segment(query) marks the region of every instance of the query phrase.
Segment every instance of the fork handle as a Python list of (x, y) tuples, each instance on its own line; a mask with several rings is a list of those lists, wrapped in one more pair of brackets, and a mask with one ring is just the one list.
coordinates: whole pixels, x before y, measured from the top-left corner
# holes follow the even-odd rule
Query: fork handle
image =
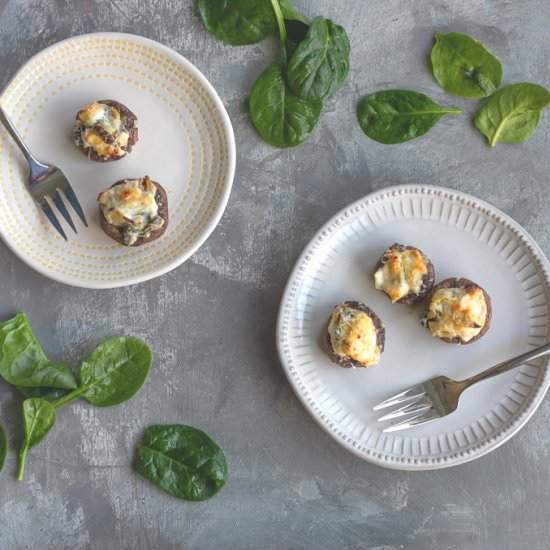
[(461, 382), (466, 388), (478, 382), (505, 372), (517, 367), (528, 361), (541, 357), (550, 353), (550, 343), (548, 343), (529, 351), (487, 369), (478, 374), (466, 379)]
[(0, 104), (0, 121), (6, 129), (13, 139), (25, 157), (30, 163), (34, 162), (36, 163), (38, 162), (34, 157), (24, 142), (21, 136), (13, 124), (5, 111)]

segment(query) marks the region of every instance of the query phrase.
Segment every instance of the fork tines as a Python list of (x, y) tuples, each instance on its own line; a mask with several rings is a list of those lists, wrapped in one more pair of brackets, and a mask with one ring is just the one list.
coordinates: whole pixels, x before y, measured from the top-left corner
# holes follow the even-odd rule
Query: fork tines
[(44, 198), (40, 204), (41, 208), (48, 219), (53, 226), (63, 238), (66, 242), (68, 240), (66, 235), (63, 229), (51, 207), (45, 198)]
[(378, 421), (383, 421), (394, 420), (406, 416), (415, 415), (419, 413), (422, 413), (432, 408), (432, 404), (426, 400), (420, 398), (420, 400), (411, 402), (379, 418)]
[(432, 407), (431, 411), (426, 414), (424, 412), (417, 415), (413, 416), (408, 419), (396, 424), (391, 425), (381, 430), (386, 433), (391, 432), (397, 431), (410, 428), (415, 426), (419, 426), (426, 423), (440, 418), (440, 416)]
[(65, 220), (71, 228), (75, 233), (77, 232), (76, 228), (64, 203), (58, 190), (56, 190), (55, 194), (51, 197), (53, 202)]
[(415, 399), (419, 399), (425, 395), (424, 389), (422, 385), (418, 385), (412, 387), (389, 398), (383, 401), (377, 405), (373, 407), (373, 410), (378, 410), (386, 408), (395, 405), (403, 403)]
[[(64, 202), (59, 189), (56, 189), (54, 195), (45, 195), (39, 204), (47, 218), (64, 240), (68, 241), (66, 234), (57, 217), (54, 211), (47, 200), (49, 198), (67, 223), (76, 234), (77, 230), (74, 223)], [(66, 199), (79, 217), (84, 225), (88, 227), (86, 218), (78, 200), (72, 188), (69, 186), (62, 191)]]
[(88, 227), (88, 224), (85, 215), (81, 206), (71, 186), (69, 184), (64, 190), (65, 196), (85, 226)]
[(372, 408), (374, 410), (379, 410), (398, 405), (403, 405), (397, 408), (377, 419), (380, 422), (384, 421), (401, 420), (389, 426), (382, 430), (384, 432), (391, 432), (409, 428), (414, 426), (418, 426), (427, 422), (434, 420), (440, 416), (434, 408), (432, 403), (428, 398), (424, 389), (423, 385), (417, 385), (387, 399)]

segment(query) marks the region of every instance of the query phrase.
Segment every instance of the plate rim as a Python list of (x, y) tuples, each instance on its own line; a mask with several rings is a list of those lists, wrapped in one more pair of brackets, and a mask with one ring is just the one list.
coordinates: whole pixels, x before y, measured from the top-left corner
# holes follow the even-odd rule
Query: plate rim
[(283, 333), (287, 327), (288, 321), (285, 317), (285, 309), (292, 296), (292, 290), (295, 282), (300, 280), (300, 272), (305, 260), (314, 252), (315, 245), (324, 232), (335, 226), (340, 218), (351, 215), (354, 209), (378, 196), (382, 199), (386, 196), (393, 197), (403, 194), (416, 194), (437, 195), (454, 200), (458, 199), (464, 204), (474, 205), (486, 213), (496, 216), (498, 221), (503, 223), (513, 230), (516, 235), (523, 238), (541, 264), (542, 272), (547, 288), (550, 288), (550, 262), (536, 241), (525, 228), (510, 216), (491, 204), (470, 194), (443, 186), (427, 184), (398, 184), (373, 191), (342, 208), (332, 216), (320, 228), (307, 243), (295, 263), (286, 283), (279, 306), (276, 327), (276, 345), (282, 368), (290, 385), (301, 404), (320, 427), (344, 448), (363, 460), (387, 469), (407, 471), (426, 471), (454, 467), (480, 458), (493, 451), (508, 441), (524, 427), (538, 409), (550, 386), (550, 368), (546, 366), (546, 372), (526, 410), (509, 428), (507, 433), (502, 437), (503, 430), (499, 430), (479, 448), (475, 448), (462, 452), (459, 457), (432, 458), (420, 463), (412, 463), (388, 460), (364, 453), (330, 427), (330, 420), (323, 420), (307, 401), (298, 388), (298, 379), (292, 376), (283, 346)]
[(9, 87), (19, 76), (25, 68), (41, 56), (69, 42), (75, 42), (92, 38), (104, 38), (137, 40), (156, 48), (169, 56), (187, 64), (186, 68), (205, 88), (220, 113), (222, 126), (227, 137), (228, 159), (228, 169), (224, 179), (223, 190), (220, 196), (218, 204), (194, 245), (161, 268), (152, 269), (147, 273), (135, 276), (128, 276), (118, 281), (77, 281), (72, 277), (62, 274), (51, 273), (45, 268), (22, 255), (0, 229), (0, 237), (9, 250), (21, 261), (46, 278), (71, 287), (98, 290), (102, 290), (126, 287), (149, 281), (172, 271), (183, 264), (201, 248), (219, 224), (228, 204), (234, 181), (236, 169), (236, 144), (233, 126), (222, 99), (214, 87), (197, 66), (184, 56), (175, 50), (157, 41), (138, 34), (110, 31), (75, 35), (56, 42), (42, 49), (33, 55), (19, 67), (0, 92), (0, 103), (5, 92)]

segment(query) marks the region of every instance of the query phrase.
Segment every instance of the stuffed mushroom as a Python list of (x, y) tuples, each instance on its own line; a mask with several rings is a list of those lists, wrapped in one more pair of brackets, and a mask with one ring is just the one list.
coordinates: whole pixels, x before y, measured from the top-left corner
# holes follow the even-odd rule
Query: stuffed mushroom
[(106, 162), (118, 160), (130, 153), (133, 147), (138, 140), (138, 124), (136, 115), (129, 110), (124, 104), (111, 100), (100, 100), (89, 105), (77, 113), (74, 129), (74, 144), (87, 155), (89, 159), (100, 162)]
[(448, 343), (459, 344), (471, 344), (483, 336), (489, 330), (492, 314), (492, 309), (490, 297), (485, 290), (475, 283), (467, 279), (461, 278), (450, 278), (441, 282), (434, 287), (427, 299), (427, 304), (425, 316), (425, 323), (432, 335)]
[(385, 338), (385, 330), (382, 322), (375, 312), (363, 303), (355, 301), (347, 301), (335, 306), (328, 323), (326, 339), (330, 359), (344, 368), (373, 366), (379, 363), (381, 354), (384, 350)]
[(166, 229), (169, 221), (167, 195), (163, 187), (146, 176), (142, 178), (121, 180), (99, 195), (98, 200), (100, 212), (100, 224), (105, 233), (121, 244), (128, 246), (137, 246), (154, 240), (160, 237)]
[(383, 254), (375, 267), (374, 276), (375, 288), (384, 292), (388, 295), (392, 302), (411, 305), (422, 301), (433, 286), (435, 278), (435, 271), (432, 262), (425, 256), (421, 250), (415, 247), (394, 243)]

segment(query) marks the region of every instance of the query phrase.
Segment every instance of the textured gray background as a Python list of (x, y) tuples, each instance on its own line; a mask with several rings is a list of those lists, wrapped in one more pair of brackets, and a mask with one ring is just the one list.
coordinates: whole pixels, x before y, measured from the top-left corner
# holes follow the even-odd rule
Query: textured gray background
[[(469, 192), (496, 205), (523, 224), (549, 254), (550, 116), (546, 113), (536, 134), (526, 144), (489, 149), (470, 122), (477, 103), (446, 96), (431, 78), (426, 61), (434, 32), (455, 30), (475, 35), (500, 56), (505, 70), (504, 82), (531, 81), (550, 86), (549, 0), (381, 0), (295, 1), (305, 14), (330, 16), (346, 27), (352, 43), (351, 74), (343, 89), (328, 103), (317, 132), (305, 145), (286, 152), (263, 145), (249, 123), (244, 100), (259, 72), (275, 57), (274, 42), (239, 48), (222, 46), (203, 30), (191, 0), (0, 1), (0, 85), (4, 85), (22, 63), (44, 47), (71, 35), (106, 30), (139, 33), (173, 47), (195, 63), (217, 88), (234, 123), (238, 150), (238, 167), (232, 196), (221, 224), (200, 251), (179, 269), (152, 282), (113, 291), (79, 290), (56, 284), (29, 270), (0, 243), (0, 319), (24, 309), (50, 357), (69, 359), (74, 365), (103, 338), (127, 332), (148, 340), (157, 354), (153, 373), (141, 393), (127, 404), (103, 411), (79, 402), (62, 410), (50, 439), (32, 452), (25, 482), (14, 481), (15, 455), (12, 451), (0, 481), (0, 549), (229, 549), (512, 550), (549, 548), (550, 400), (545, 402), (524, 430), (495, 452), (475, 462), (448, 470), (422, 473), (388, 471), (365, 463), (342, 449), (312, 421), (293, 394), (280, 367), (274, 345), (276, 312), (285, 281), (302, 248), (326, 219), (353, 200), (388, 185), (417, 182), (439, 184)], [(152, 422), (186, 422), (208, 431), (225, 449), (231, 468), (228, 486), (213, 500), (198, 504), (179, 502), (160, 492), (135, 475), (130, 466), (134, 445), (142, 429)], [(430, 94), (436, 101), (465, 108), (466, 116), (444, 119), (425, 137), (401, 146), (383, 146), (367, 139), (356, 124), (355, 105), (361, 94), (388, 87), (408, 87)], [(4, 384), (0, 388), (1, 423), (9, 429), (12, 448), (20, 444), (19, 400)]]

